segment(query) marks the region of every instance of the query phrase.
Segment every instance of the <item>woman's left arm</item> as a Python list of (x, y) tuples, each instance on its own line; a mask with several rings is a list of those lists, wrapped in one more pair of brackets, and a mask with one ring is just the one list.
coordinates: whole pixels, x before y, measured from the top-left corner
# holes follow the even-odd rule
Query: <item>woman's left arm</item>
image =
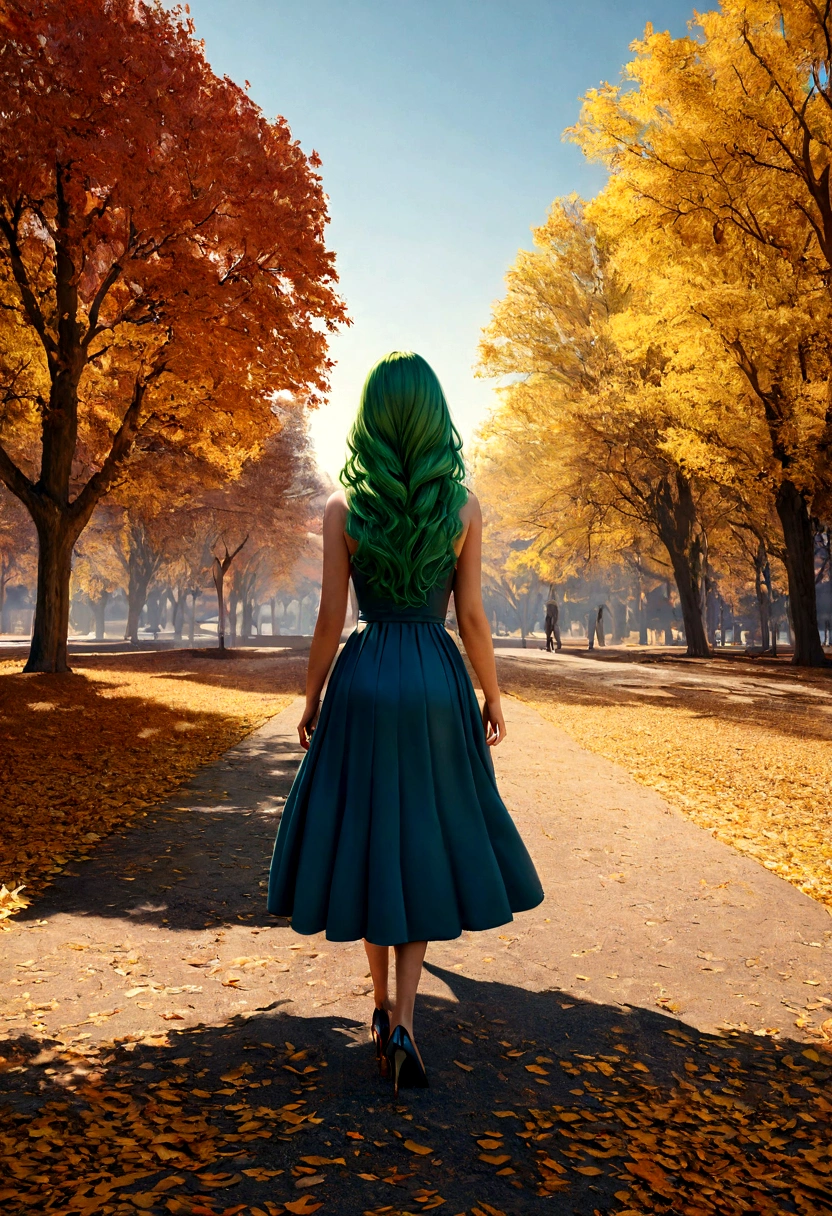
[(321, 600), (310, 650), (306, 684), (306, 704), (298, 729), (301, 746), (307, 751), (309, 745), (308, 728), (317, 715), (322, 690), (331, 665), (339, 646), (346, 616), (348, 594), (350, 557), (344, 534), (347, 511), (346, 502), (343, 491), (338, 491), (327, 500), (323, 523), (323, 563)]

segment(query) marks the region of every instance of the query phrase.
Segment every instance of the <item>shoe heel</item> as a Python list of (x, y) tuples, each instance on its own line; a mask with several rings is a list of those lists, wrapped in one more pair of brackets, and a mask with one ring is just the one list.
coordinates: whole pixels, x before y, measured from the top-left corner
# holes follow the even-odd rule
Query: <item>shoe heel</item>
[(382, 1058), (382, 1046), (381, 1037), (377, 1031), (373, 1028), (372, 1037), (374, 1042), (377, 1061), (380, 1062)]
[(402, 1048), (397, 1048), (394, 1055), (394, 1098), (398, 1097), (400, 1073), (408, 1058), (407, 1054)]

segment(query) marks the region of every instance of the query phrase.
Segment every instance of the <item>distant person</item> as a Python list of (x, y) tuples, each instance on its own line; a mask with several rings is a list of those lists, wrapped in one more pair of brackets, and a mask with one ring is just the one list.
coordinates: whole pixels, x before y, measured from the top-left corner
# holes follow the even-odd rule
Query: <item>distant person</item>
[(545, 629), (546, 637), (546, 652), (558, 651), (562, 649), (561, 637), (559, 627), (559, 607), (556, 601), (552, 598), (546, 601)]
[(597, 619), (597, 615), (595, 611), (591, 611), (588, 615), (587, 620), (587, 628), (588, 648), (589, 652), (594, 650), (595, 636)]
[[(439, 383), (427, 362), (413, 353), (393, 352), (370, 370), (349, 438), (349, 456), (340, 478), (345, 487), (328, 498), (323, 520), (323, 574), (320, 606), (309, 656), (306, 703), (297, 731), (305, 754), (283, 810), (271, 866), (267, 906), (274, 915), (291, 916), (294, 931), (348, 943), (363, 938), (373, 980), (375, 1004), (371, 1028), (381, 1072), (392, 1075), (395, 1097), (400, 1087), (428, 1085), (413, 1031), (414, 1004), (428, 940), (454, 940), (464, 931), (493, 929), (543, 901), (543, 891), (531, 860), (497, 789), (490, 748), (506, 737), (490, 629), (482, 603), (480, 555), (482, 520), (479, 502), (465, 487), (461, 443)], [(355, 588), (364, 629), (350, 634), (331, 672), (322, 706), (319, 700), (344, 624), (350, 578)], [(485, 696), (482, 710), (459, 652), (444, 626), (452, 589), (461, 638)], [(388, 995), (389, 947), (395, 949), (395, 1002)]]
[(599, 646), (605, 647), (605, 635), (603, 618), (604, 604), (598, 607), (596, 616), (595, 631)]

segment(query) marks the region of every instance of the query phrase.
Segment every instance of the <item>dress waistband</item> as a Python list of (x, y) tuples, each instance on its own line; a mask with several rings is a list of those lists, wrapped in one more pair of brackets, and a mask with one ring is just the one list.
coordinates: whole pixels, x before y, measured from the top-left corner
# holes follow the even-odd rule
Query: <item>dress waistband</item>
[(373, 612), (368, 615), (359, 612), (358, 624), (386, 623), (391, 624), (437, 624), (445, 626), (445, 618), (432, 614), (424, 614), (413, 616), (396, 613)]

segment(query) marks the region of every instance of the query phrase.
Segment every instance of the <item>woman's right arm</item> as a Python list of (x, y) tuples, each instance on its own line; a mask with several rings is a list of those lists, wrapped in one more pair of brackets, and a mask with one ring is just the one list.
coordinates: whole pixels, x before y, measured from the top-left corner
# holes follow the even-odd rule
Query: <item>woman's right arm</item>
[(350, 570), (350, 558), (344, 534), (347, 511), (343, 491), (337, 491), (327, 500), (323, 523), (323, 561), (321, 599), (309, 655), (306, 685), (306, 703), (298, 728), (300, 742), (305, 751), (309, 746), (309, 730), (317, 716), (321, 693), (332, 663), (339, 646), (346, 615)]
[(505, 738), (506, 730), (502, 710), (490, 627), (482, 601), (481, 578), (482, 520), (479, 501), (470, 493), (465, 512), (468, 518), (468, 527), (463, 546), (458, 558), (454, 588), (454, 602), (460, 637), (484, 694), (483, 720), (488, 745), (495, 746)]

